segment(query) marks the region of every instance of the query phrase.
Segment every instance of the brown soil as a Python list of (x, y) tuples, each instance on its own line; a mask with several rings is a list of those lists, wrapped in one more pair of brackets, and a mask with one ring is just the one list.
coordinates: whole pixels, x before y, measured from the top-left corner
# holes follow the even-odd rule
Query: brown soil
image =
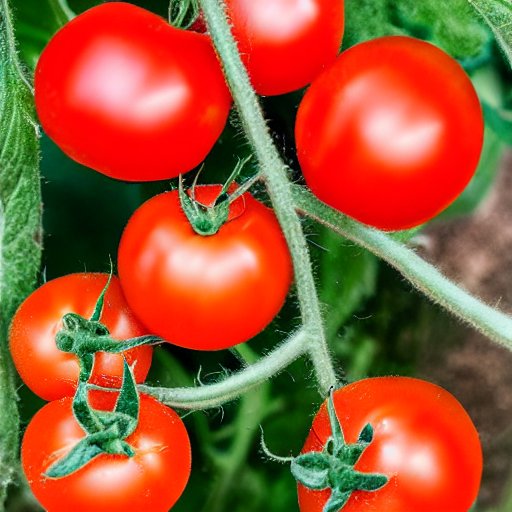
[[(424, 362), (421, 372), (424, 376), (448, 388), (464, 405), (472, 417), (481, 435), (485, 459), (484, 480), (479, 501), (479, 511), (500, 502), (506, 485), (512, 477), (512, 353), (497, 346), (471, 329), (459, 326), (454, 331), (456, 343), (450, 345), (449, 349), (429, 355)], [(422, 251), (424, 257), (438, 265), (445, 274), (490, 304), (497, 305), (502, 310), (512, 314), (512, 152), (506, 156), (494, 188), (475, 214), (470, 218), (460, 219), (433, 225), (426, 230), (426, 243)]]

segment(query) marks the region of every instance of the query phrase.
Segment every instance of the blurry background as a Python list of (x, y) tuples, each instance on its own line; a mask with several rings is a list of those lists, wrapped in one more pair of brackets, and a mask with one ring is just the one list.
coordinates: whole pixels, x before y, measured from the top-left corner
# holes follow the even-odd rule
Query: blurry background
[[(309, 222), (305, 227), (314, 258), (320, 295), (324, 306), (330, 347), (351, 380), (374, 375), (415, 375), (443, 385), (464, 404), (481, 433), (485, 454), (484, 482), (476, 509), (480, 512), (506, 512), (512, 510), (512, 355), (461, 325), (417, 294), (398, 274), (361, 249)], [(382, 34), (408, 33), (434, 42), (459, 59), (473, 78), (484, 104), (487, 124), (485, 148), (479, 172), (466, 192), (447, 212), (408, 240), (429, 260), (439, 265), (446, 274), (480, 297), (512, 314), (512, 157), (506, 149), (512, 140), (512, 76), (488, 32), (466, 7), (466, 0), (427, 0), (347, 0), (345, 47)], [(178, 512), (291, 512), (297, 509), (295, 484), (288, 467), (264, 460), (259, 449), (260, 425), (264, 427), (267, 443), (273, 452), (284, 455), (299, 453), (320, 400), (310, 376), (312, 369), (307, 361), (301, 360), (270, 382), (221, 409), (187, 414), (185, 420), (193, 442), (193, 471), (190, 484), (174, 510)], [(42, 281), (72, 272), (109, 270), (109, 255), (115, 262), (119, 238), (129, 216), (145, 199), (172, 186), (169, 182), (139, 185), (116, 182), (69, 160), (52, 142), (42, 136), (42, 152), (45, 246)], [(167, 345), (156, 349), (149, 382), (164, 386), (180, 386), (211, 382), (241, 367), (240, 355), (231, 352), (199, 353)], [(40, 52), (58, 26), (48, 0), (12, 0), (21, 54), (29, 69), (34, 67)], [(293, 170), (298, 168), (294, 158), (293, 128), (295, 112), (303, 92), (262, 100), (277, 143)], [(248, 152), (234, 113), (221, 140), (208, 158), (201, 179), (210, 183), (226, 179), (237, 160)], [(239, 350), (245, 360), (250, 362), (272, 349), (299, 321), (293, 293), (280, 315), (266, 331)], [(24, 426), (43, 403), (22, 386), (20, 407)], [(14, 512), (39, 510), (22, 489), (12, 494), (8, 509)], [(165, 0), (132, 2), (165, 16), (168, 8)], [(69, 4), (78, 13), (100, 2), (77, 0)]]

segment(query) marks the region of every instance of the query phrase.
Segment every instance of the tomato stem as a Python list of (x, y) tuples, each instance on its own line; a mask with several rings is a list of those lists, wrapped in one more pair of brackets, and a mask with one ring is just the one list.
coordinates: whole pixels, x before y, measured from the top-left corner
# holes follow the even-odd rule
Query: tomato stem
[[(141, 392), (151, 395), (166, 405), (178, 408), (196, 410), (213, 408), (235, 399), (255, 387), (261, 384), (282, 371), (294, 361), (306, 353), (310, 337), (309, 333), (302, 328), (294, 334), (286, 341), (274, 349), (271, 353), (237, 373), (218, 382), (193, 388), (185, 387), (177, 388), (154, 387), (143, 385), (138, 387)], [(92, 390), (96, 386), (91, 386)]]
[(294, 209), (291, 185), (287, 175), (288, 168), (282, 160), (272, 140), (256, 94), (252, 87), (246, 70), (242, 62), (227, 19), (222, 0), (199, 0), (210, 33), (222, 63), (227, 81), (230, 87), (247, 138), (252, 146), (260, 167), (261, 174), (265, 181), (271, 201), (289, 247), (293, 262), (298, 296), (304, 326), (310, 334), (308, 345), (308, 351), (314, 366), (321, 394), (326, 395), (330, 387), (337, 384), (337, 379), (326, 341), (320, 306), (313, 276), (310, 255), (299, 218)]
[(482, 302), (449, 280), (434, 266), (425, 261), (412, 250), (383, 232), (366, 226), (334, 210), (317, 199), (303, 187), (293, 186), (294, 201), (299, 211), (373, 253), (396, 269), (420, 291), (434, 302), (497, 343), (512, 351), (512, 318)]

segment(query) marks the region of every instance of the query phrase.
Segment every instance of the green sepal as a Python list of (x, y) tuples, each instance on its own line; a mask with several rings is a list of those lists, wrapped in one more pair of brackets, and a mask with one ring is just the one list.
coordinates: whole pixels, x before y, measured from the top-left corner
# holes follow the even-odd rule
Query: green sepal
[(132, 434), (137, 427), (140, 407), (140, 400), (134, 376), (132, 370), (125, 359), (124, 361), (123, 372), (123, 384), (115, 406), (114, 413), (116, 416), (121, 415), (126, 417), (126, 427), (122, 433), (122, 437), (125, 438)]
[(230, 203), (230, 196), (228, 193), (231, 186), (240, 175), (242, 171), (248, 162), (252, 159), (252, 154), (243, 159), (239, 159), (233, 170), (231, 174), (226, 181), (223, 186), (220, 193), (215, 202), (215, 206), (217, 206), (223, 202), (227, 202)]
[(327, 402), (327, 408), (331, 430), (331, 435), (325, 442), (322, 452), (310, 452), (297, 456), (291, 463), (291, 471), (296, 480), (305, 487), (314, 490), (331, 489), (331, 495), (324, 507), (323, 512), (340, 512), (354, 491), (361, 491), (372, 492), (379, 489), (388, 482), (388, 478), (381, 474), (365, 473), (358, 471), (354, 467), (368, 446), (373, 442), (374, 430), (371, 424), (366, 424), (361, 431), (356, 443), (349, 444), (345, 441), (341, 424), (335, 410), (333, 398), (333, 389), (331, 388)]
[(89, 405), (87, 397), (88, 393), (86, 382), (79, 381), (72, 405), (73, 413), (75, 418), (83, 430), (88, 434), (94, 434), (102, 431), (103, 425), (98, 414)]
[(193, 25), (200, 13), (198, 0), (171, 0), (169, 4), (169, 20), (170, 24), (178, 28), (186, 29)]
[(367, 423), (359, 435), (358, 439), (358, 443), (363, 443), (368, 444), (372, 442), (373, 440), (374, 434), (374, 430), (371, 424)]
[(230, 206), (228, 201), (223, 201), (218, 204), (211, 207), (206, 206), (199, 203), (194, 198), (189, 196), (185, 191), (182, 177), (180, 174), (178, 189), (181, 207), (190, 224), (196, 233), (202, 236), (211, 236), (217, 233), (222, 226), (228, 219)]
[(76, 420), (87, 435), (64, 457), (52, 465), (45, 474), (51, 478), (59, 478), (67, 476), (82, 468), (94, 458), (102, 453), (124, 455), (130, 457), (135, 456), (135, 450), (124, 440), (134, 432), (137, 427), (140, 407), (140, 401), (133, 372), (128, 363), (124, 359), (123, 374), (123, 383), (113, 412), (103, 411), (97, 411), (91, 408), (87, 399), (87, 384), (79, 381), (73, 402), (73, 412)]
[(306, 487), (315, 490), (322, 490), (329, 487), (329, 471), (331, 466), (330, 457), (322, 452), (311, 452), (297, 456), (291, 463), (291, 471), (296, 480)]
[(329, 394), (329, 398), (327, 402), (328, 411), (332, 434), (332, 438), (334, 446), (334, 451), (333, 453), (335, 456), (345, 443), (342, 428), (336, 413), (333, 400), (333, 388), (331, 387)]
[(95, 351), (107, 352), (113, 354), (118, 354), (145, 345), (154, 345), (163, 342), (162, 338), (152, 335), (146, 335), (119, 341), (111, 338), (98, 339), (98, 349)]
[(323, 512), (337, 512), (341, 510), (347, 502), (350, 497), (351, 493), (349, 492), (342, 492), (338, 489), (334, 489), (325, 505), (324, 504)]
[(359, 490), (370, 492), (375, 491), (381, 488), (388, 483), (388, 479), (385, 475), (374, 473), (365, 473), (357, 471), (353, 473), (353, 485)]
[(60, 459), (49, 467), (44, 476), (51, 478), (61, 478), (69, 475), (77, 471), (86, 465), (97, 456), (103, 453), (103, 450), (95, 442), (94, 436), (87, 436), (77, 443), (69, 453), (64, 457)]
[(110, 271), (108, 279), (96, 303), (95, 308), (91, 317), (90, 320), (99, 322), (101, 317), (104, 305), (104, 301), (106, 293), (111, 283), (112, 278), (113, 274), (113, 265), (111, 260), (110, 263)]

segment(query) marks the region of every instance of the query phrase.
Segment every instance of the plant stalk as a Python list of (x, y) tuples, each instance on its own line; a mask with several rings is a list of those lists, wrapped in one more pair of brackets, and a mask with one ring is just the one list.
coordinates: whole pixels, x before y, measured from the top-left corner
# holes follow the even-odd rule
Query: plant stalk
[(484, 303), (445, 277), (437, 268), (420, 257), (412, 250), (383, 232), (366, 226), (340, 213), (321, 202), (303, 187), (294, 186), (293, 195), (298, 211), (335, 231), (339, 234), (372, 252), (400, 272), (416, 288), (434, 302), (497, 343), (512, 351), (512, 318)]
[(337, 385), (337, 379), (326, 341), (319, 301), (313, 276), (310, 255), (300, 221), (294, 207), (290, 181), (287, 175), (287, 167), (282, 160), (272, 140), (256, 94), (251, 84), (226, 17), (225, 7), (222, 0), (199, 0), (210, 33), (222, 63), (246, 136), (252, 147), (257, 158), (262, 176), (266, 183), (271, 201), (289, 247), (293, 262), (298, 296), (304, 326), (310, 334), (309, 353), (314, 366), (321, 393), (326, 396), (330, 387)]

